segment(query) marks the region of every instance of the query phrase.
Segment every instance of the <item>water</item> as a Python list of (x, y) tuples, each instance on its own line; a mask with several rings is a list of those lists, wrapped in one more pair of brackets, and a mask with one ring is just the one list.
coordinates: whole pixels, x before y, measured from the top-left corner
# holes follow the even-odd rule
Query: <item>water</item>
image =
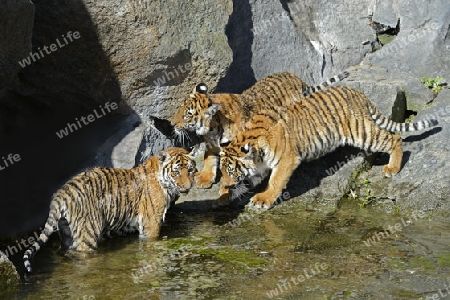
[[(380, 208), (370, 207), (361, 208), (356, 202), (348, 200), (334, 213), (325, 213), (318, 208), (306, 209), (292, 199), (269, 211), (259, 213), (233, 208), (216, 211), (209, 210), (207, 201), (199, 201), (195, 209), (185, 203), (181, 203), (169, 211), (159, 241), (142, 241), (135, 236), (113, 238), (102, 243), (98, 251), (84, 258), (68, 257), (58, 253), (58, 237), (51, 240), (37, 255), (33, 262), (34, 272), (32, 283), (24, 285), (14, 294), (2, 295), (6, 299), (365, 299), (417, 299), (439, 293), (444, 294), (446, 285), (450, 280), (450, 250), (448, 246), (450, 227), (447, 222), (413, 217), (393, 211), (389, 213)], [(369, 244), (366, 239), (396, 224), (401, 231), (380, 235)], [(438, 294), (439, 299), (446, 299)]]

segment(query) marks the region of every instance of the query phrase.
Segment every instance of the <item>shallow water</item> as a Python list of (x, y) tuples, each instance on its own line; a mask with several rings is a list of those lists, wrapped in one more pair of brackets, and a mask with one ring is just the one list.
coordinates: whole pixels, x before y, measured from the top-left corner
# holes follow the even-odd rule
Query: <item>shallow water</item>
[[(263, 299), (417, 299), (438, 293), (445, 294), (446, 285), (450, 280), (450, 225), (446, 222), (414, 217), (410, 214), (388, 213), (381, 208), (369, 207), (361, 208), (357, 203), (347, 200), (335, 213), (325, 213), (316, 208), (306, 209), (299, 206), (294, 199), (283, 203), (272, 210), (260, 213), (249, 210), (243, 211), (237, 207), (215, 211), (208, 209), (208, 202), (198, 203), (204, 209), (196, 210), (182, 202), (169, 211), (159, 241), (140, 240), (135, 236), (113, 238), (102, 243), (97, 252), (83, 259), (64, 256), (58, 252), (58, 237), (52, 239), (37, 255), (33, 262), (34, 275), (30, 284), (23, 285), (17, 293), (2, 296), (7, 299)], [(366, 239), (396, 223), (401, 231), (381, 237), (369, 245)]]

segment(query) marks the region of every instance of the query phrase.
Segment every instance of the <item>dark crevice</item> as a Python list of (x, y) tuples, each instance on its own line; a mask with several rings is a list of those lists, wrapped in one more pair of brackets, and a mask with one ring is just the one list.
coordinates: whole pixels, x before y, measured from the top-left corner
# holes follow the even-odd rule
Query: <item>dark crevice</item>
[(251, 65), (252, 59), (252, 46), (254, 38), (251, 6), (248, 0), (244, 1), (240, 0), (233, 0), (233, 10), (225, 30), (228, 40), (229, 45), (233, 53), (233, 60), (226, 74), (218, 83), (214, 92), (240, 93), (248, 88), (256, 82), (255, 75)]
[(294, 21), (292, 15), (291, 16), (291, 11), (288, 5), (289, 2), (292, 2), (289, 0), (279, 0), (282, 6), (282, 7), (287, 13), (289, 17), (289, 18), (292, 22)]
[(411, 110), (406, 110), (405, 113), (405, 119), (406, 121), (411, 120), (417, 115), (417, 111)]
[(392, 41), (397, 36), (400, 31), (400, 19), (398, 19), (396, 27), (392, 27), (376, 22), (372, 22), (371, 25), (374, 30), (375, 30), (377, 37), (377, 42), (382, 45), (384, 45)]

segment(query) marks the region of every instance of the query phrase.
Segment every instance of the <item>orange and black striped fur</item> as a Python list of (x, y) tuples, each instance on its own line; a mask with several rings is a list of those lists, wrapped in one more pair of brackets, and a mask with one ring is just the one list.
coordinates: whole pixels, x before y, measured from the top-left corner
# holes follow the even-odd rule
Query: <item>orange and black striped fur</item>
[[(331, 84), (346, 78), (350, 73), (344, 72), (317, 86), (309, 87), (298, 77), (294, 73), (285, 72), (277, 73), (262, 79), (241, 94), (208, 94), (206, 85), (199, 84), (173, 118), (171, 122), (175, 129), (175, 133), (183, 139), (187, 131), (196, 132), (198, 136), (203, 136), (207, 146), (204, 158), (204, 167), (196, 176), (196, 185), (202, 188), (209, 188), (215, 182), (218, 168), (220, 147), (220, 143), (231, 141), (242, 129), (247, 121), (255, 114), (264, 109), (272, 110), (278, 107), (286, 106), (299, 101), (303, 98), (303, 93), (307, 94), (321, 90)], [(227, 194), (225, 190), (220, 194)]]
[(398, 173), (401, 167), (402, 157), (402, 142), (400, 136), (390, 133), (398, 131), (402, 132), (419, 130), (436, 125), (437, 121), (433, 120), (429, 121), (425, 120), (414, 123), (396, 123), (383, 116), (363, 93), (346, 87), (330, 87), (321, 92), (312, 94), (299, 102), (281, 110), (266, 110), (255, 116), (246, 124), (246, 129), (242, 132), (228, 145), (222, 148), (221, 157), (222, 184), (231, 189), (245, 180), (257, 183), (271, 171), (267, 187), (262, 193), (255, 194), (251, 199), (251, 204), (263, 208), (271, 208), (285, 187), (291, 175), (301, 162), (315, 159), (324, 155), (343, 145), (350, 145), (374, 152), (385, 152), (390, 154), (389, 163), (383, 167), (384, 174), (388, 176)]
[(81, 173), (75, 176), (67, 182), (52, 196), (49, 215), (45, 226), (38, 239), (24, 254), (23, 259), (26, 270), (31, 273), (30, 260), (43, 245), (54, 231), (58, 230), (61, 240), (61, 249), (66, 250), (89, 251), (95, 250), (102, 237), (112, 234), (121, 234), (138, 231), (140, 237), (156, 238), (159, 234), (160, 228), (167, 210), (171, 202), (176, 200), (181, 192), (187, 192), (194, 183), (195, 167), (194, 154), (180, 148), (170, 148), (150, 158), (142, 164), (132, 169), (106, 168), (94, 168)]

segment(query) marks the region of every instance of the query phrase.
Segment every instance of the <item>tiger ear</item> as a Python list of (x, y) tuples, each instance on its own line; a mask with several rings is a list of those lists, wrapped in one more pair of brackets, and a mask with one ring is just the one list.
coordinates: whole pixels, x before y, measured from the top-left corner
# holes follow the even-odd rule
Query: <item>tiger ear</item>
[(205, 117), (211, 117), (215, 115), (219, 110), (220, 109), (220, 105), (218, 104), (211, 104), (208, 108), (206, 114), (205, 112)]
[(157, 155), (158, 157), (158, 159), (160, 163), (161, 164), (169, 160), (171, 156), (170, 155), (168, 152), (161, 150), (163, 151), (159, 151)]
[(241, 149), (241, 153), (242, 151), (245, 155), (246, 153), (245, 158), (250, 159), (254, 158), (253, 157), (253, 147), (251, 143), (249, 142), (242, 146)]
[(202, 83), (198, 84), (195, 88), (193, 92), (195, 93), (196, 92), (202, 94), (207, 94), (208, 90), (208, 88), (206, 84)]

